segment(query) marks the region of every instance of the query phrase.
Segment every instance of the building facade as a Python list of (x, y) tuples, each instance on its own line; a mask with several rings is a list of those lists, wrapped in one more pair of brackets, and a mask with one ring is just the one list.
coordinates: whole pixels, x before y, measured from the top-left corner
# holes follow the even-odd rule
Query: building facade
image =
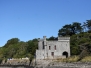
[(38, 60), (45, 59), (55, 59), (62, 58), (66, 58), (70, 56), (70, 37), (58, 37), (58, 40), (54, 41), (50, 41), (52, 40), (48, 41), (46, 40), (46, 36), (43, 36), (43, 39), (38, 39), (38, 49), (36, 51), (36, 59), (40, 59)]

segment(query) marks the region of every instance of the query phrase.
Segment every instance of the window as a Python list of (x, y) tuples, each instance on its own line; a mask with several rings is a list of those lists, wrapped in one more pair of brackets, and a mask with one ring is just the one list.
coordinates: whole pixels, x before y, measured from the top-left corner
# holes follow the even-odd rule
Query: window
[(51, 52), (51, 55), (54, 56), (54, 52)]
[(51, 46), (49, 46), (49, 51), (51, 48)]
[(56, 49), (56, 44), (54, 47), (55, 51)]
[(43, 48), (44, 49), (45, 49), (44, 42), (45, 41), (42, 42)]

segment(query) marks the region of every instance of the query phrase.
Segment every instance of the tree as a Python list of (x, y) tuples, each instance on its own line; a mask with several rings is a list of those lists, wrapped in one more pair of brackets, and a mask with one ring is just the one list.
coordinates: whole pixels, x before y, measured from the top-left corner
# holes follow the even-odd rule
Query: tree
[(82, 32), (82, 28), (81, 23), (75, 22), (72, 23), (74, 24), (69, 24), (62, 27), (64, 28), (59, 29), (59, 31), (58, 35), (61, 36), (59, 35), (64, 36), (68, 36), (66, 35), (71, 36), (78, 33)]
[(91, 32), (91, 20), (86, 20), (86, 22), (88, 30), (89, 31)]
[(47, 39), (49, 40), (57, 40), (57, 37), (51, 36), (51, 37)]
[(35, 52), (38, 47), (38, 40), (36, 39), (32, 39), (34, 40), (30, 40), (26, 43), (28, 43), (28, 48), (27, 49), (29, 53), (30, 51), (30, 54), (34, 55)]
[(71, 35), (71, 24), (63, 26), (63, 28), (59, 29), (59, 31), (58, 35), (60, 36), (64, 36)]
[(28, 57), (26, 56), (28, 53), (27, 49), (28, 47), (28, 43), (22, 41), (17, 44), (18, 48), (17, 53), (16, 51), (16, 56), (14, 56), (20, 58), (24, 57)]
[(84, 21), (82, 26), (85, 33), (86, 32), (87, 26), (86, 22), (85, 23)]
[(6, 44), (5, 43), (4, 47), (8, 47), (9, 45), (18, 43), (20, 40), (17, 38), (13, 38), (9, 40), (8, 40)]
[(77, 22), (73, 22), (72, 26), (71, 27), (72, 33), (75, 34), (82, 32), (83, 29), (82, 28), (81, 23)]
[(79, 60), (78, 58), (79, 61), (85, 57), (86, 56), (91, 55), (91, 44), (89, 43), (85, 43), (80, 45), (81, 52), (79, 56)]

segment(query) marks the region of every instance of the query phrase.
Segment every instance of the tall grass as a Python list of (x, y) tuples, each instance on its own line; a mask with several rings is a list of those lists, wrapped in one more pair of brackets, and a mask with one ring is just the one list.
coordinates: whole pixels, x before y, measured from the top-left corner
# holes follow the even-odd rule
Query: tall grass
[[(72, 57), (64, 58), (65, 59), (60, 58), (54, 61), (59, 62), (78, 62), (79, 56), (70, 56)], [(87, 56), (83, 58), (79, 61), (82, 62), (91, 62), (91, 56)]]
[(54, 61), (59, 62), (77, 62), (79, 58), (78, 56), (70, 56), (72, 57), (64, 58), (65, 59), (60, 58)]
[(80, 61), (83, 62), (91, 62), (91, 56), (87, 56), (85, 57)]

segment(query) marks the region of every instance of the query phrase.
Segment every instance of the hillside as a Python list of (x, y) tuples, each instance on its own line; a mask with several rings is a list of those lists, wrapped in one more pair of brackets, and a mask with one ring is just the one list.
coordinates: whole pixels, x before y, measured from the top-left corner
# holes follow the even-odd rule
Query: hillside
[[(73, 22), (72, 24), (68, 24), (64, 25), (61, 29), (58, 30), (58, 36), (70, 36), (71, 38), (70, 42), (71, 46), (70, 44), (71, 52), (71, 56), (76, 55), (78, 55), (80, 58), (77, 60), (79, 61), (86, 56), (90, 56), (91, 54), (91, 20), (87, 20), (85, 23)], [(30, 40), (26, 42), (19, 40), (21, 39), (15, 38), (11, 38), (13, 39), (10, 39), (6, 42), (4, 46), (0, 48), (0, 61), (4, 60), (2, 59), (15, 58), (20, 58), (29, 57), (30, 59), (30, 60), (34, 57), (35, 53), (36, 48), (37, 50), (38, 44), (38, 40), (36, 39)], [(57, 37), (52, 36), (49, 38), (46, 39), (48, 40), (57, 40)]]

